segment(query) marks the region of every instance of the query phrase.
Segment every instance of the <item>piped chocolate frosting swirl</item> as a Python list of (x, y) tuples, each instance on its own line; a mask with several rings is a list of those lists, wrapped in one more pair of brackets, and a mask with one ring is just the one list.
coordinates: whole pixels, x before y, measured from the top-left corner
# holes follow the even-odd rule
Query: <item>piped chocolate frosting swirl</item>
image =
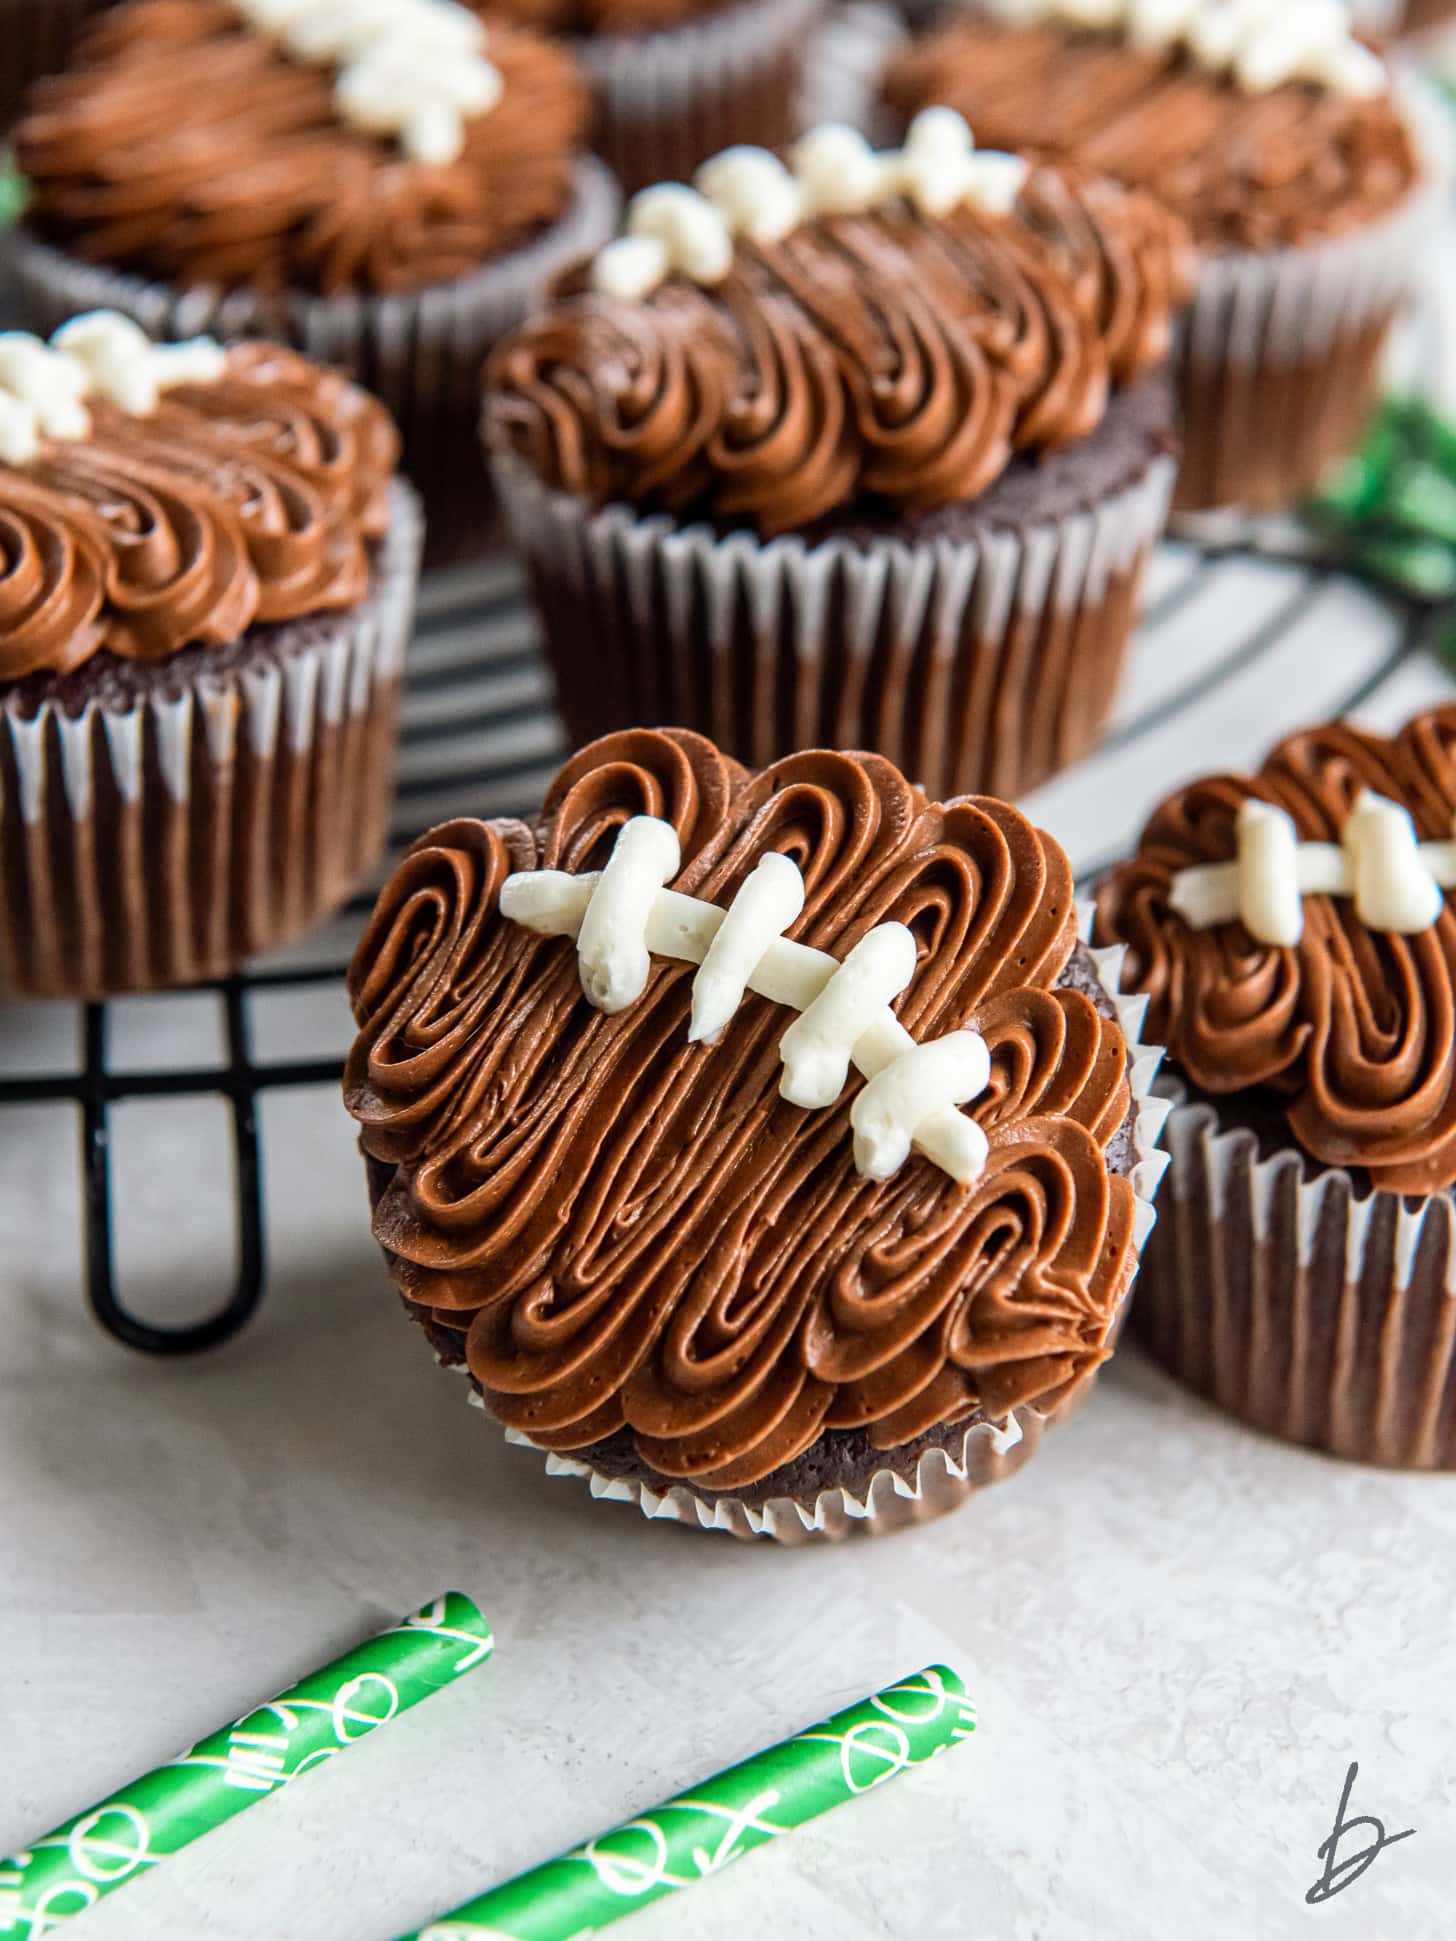
[(612, 297), (579, 281), (499, 348), (489, 364), (486, 424), (494, 449), (515, 455), (549, 484), (592, 499), (747, 525), (770, 537), (862, 503), (919, 511), (976, 499), (1022, 450), (1055, 448), (1086, 436), (1100, 421), (1111, 385), (1129, 384), (1168, 354), (1171, 315), (1188, 291), (1191, 266), (1181, 225), (1147, 197), (1075, 172), (1037, 168), (1005, 215), (967, 203), (945, 215), (925, 215), (906, 198), (858, 214), (809, 217), (773, 243), (739, 235), (727, 275), (710, 285), (674, 273), (642, 299)]
[(1305, 895), (1300, 940), (1291, 948), (1259, 943), (1238, 920), (1194, 929), (1170, 907), (1173, 880), (1185, 867), (1227, 861), (1236, 853), (1238, 808), (1252, 797), (1287, 811), (1304, 841), (1339, 842), (1359, 795), (1367, 788), (1408, 810), (1422, 839), (1448, 840), (1456, 811), (1456, 706), (1417, 716), (1392, 740), (1338, 722), (1297, 734), (1278, 745), (1255, 777), (1215, 776), (1191, 783), (1162, 803), (1145, 828), (1136, 854), (1112, 872), (1098, 895), (1098, 928), (1101, 940), (1128, 944), (1124, 984), (1151, 994), (1149, 1028), (1200, 1092), (1216, 1095), (1261, 1094), (1282, 1102), (1291, 1136), (1308, 1155), (1329, 1165), (1366, 1168), (1376, 1186), (1411, 1194), (1456, 1186), (1456, 918), (1448, 894), (1430, 928), (1407, 936), (1368, 928), (1349, 896)]
[(891, 58), (882, 87), (888, 107), (906, 122), (930, 103), (952, 106), (974, 124), (981, 142), (1075, 162), (1151, 192), (1186, 221), (1200, 247), (1213, 251), (1295, 246), (1365, 227), (1395, 207), (1417, 183), (1420, 165), (1399, 105), (1389, 94), (1352, 95), (1298, 81), (1251, 93), (1176, 46), (1138, 46), (1114, 33), (1081, 31), (1055, 24), (1013, 25), (971, 10)]
[(84, 258), (180, 283), (337, 293), (404, 291), (459, 278), (557, 218), (570, 200), (573, 164), (585, 138), (589, 109), (585, 86), (563, 49), (510, 27), (492, 28), (487, 46), (502, 92), (491, 112), (468, 119), (457, 159), (439, 164), (410, 160), (391, 138), (350, 129), (336, 111), (332, 71), (292, 61), (224, 0), (132, 0), (90, 28), (72, 71), (38, 84), (16, 135), (17, 162), (33, 188), (28, 220), (40, 233)]
[[(741, 1488), (791, 1460), (829, 1429), (863, 1429), (876, 1448), (894, 1448), (936, 1425), (1058, 1402), (1106, 1356), (1108, 1327), (1135, 1268), (1133, 1188), (1108, 1157), (1131, 1108), (1122, 1031), (1087, 995), (1058, 983), (1076, 944), (1069, 864), (1059, 847), (1012, 808), (987, 798), (935, 805), (881, 758), (814, 751), (749, 774), (696, 735), (672, 730), (627, 732), (586, 748), (557, 777), (537, 823), (455, 821), (417, 842), (383, 893), (350, 971), (359, 1037), (348, 1059), (344, 1094), (380, 1183), (374, 1225), (402, 1291), (433, 1327), (455, 1332), (492, 1413), (549, 1448), (585, 1448), (626, 1429), (653, 1470), (713, 1488)], [(643, 813), (674, 825), (684, 860), (672, 887), (724, 905), (769, 850), (791, 856), (806, 878), (806, 907), (789, 934), (840, 957), (879, 922), (903, 921), (918, 941), (918, 971), (895, 1010), (916, 1039), (973, 1027), (990, 1047), (991, 1084), (970, 1108), (991, 1148), (983, 1176), (965, 1189), (919, 1155), (880, 1185), (855, 1172), (847, 1124), (854, 1084), (831, 1110), (806, 1112), (779, 1097), (782, 1009), (749, 994), (715, 1045), (687, 1042), (692, 965), (656, 959), (643, 997), (613, 1016), (586, 1003), (571, 943), (538, 937), (500, 915), (499, 887), (514, 870), (601, 868), (624, 821)]]
[(158, 660), (190, 645), (225, 646), (253, 624), (354, 607), (370, 585), (370, 545), (387, 524), (387, 490), (399, 444), (387, 411), (363, 391), (285, 348), (247, 343), (229, 351), (218, 380), (169, 388), (150, 412), (137, 416), (100, 397), (87, 401), (91, 428), (85, 437), (44, 440), (31, 463), (0, 466), (0, 680), (15, 681), (36, 672), (65, 673), (100, 651), (131, 660)]
[(489, 0), (488, 11), (492, 18), (499, 17), (539, 29), (576, 36), (634, 36), (674, 29), (708, 14), (726, 10), (735, 0)]

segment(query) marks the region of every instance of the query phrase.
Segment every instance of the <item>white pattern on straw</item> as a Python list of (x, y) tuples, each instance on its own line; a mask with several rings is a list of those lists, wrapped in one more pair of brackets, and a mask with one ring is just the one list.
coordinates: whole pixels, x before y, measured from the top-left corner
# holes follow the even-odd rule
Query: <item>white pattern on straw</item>
[(889, 1179), (916, 1148), (964, 1186), (983, 1172), (989, 1148), (982, 1128), (956, 1108), (984, 1091), (991, 1075), (989, 1052), (978, 1032), (960, 1030), (918, 1046), (888, 1007), (914, 976), (915, 938), (902, 923), (881, 923), (860, 940), (844, 961), (781, 935), (803, 908), (803, 879), (791, 859), (776, 854), (762, 858), (727, 910), (665, 887), (681, 863), (676, 831), (659, 819), (640, 815), (623, 824), (605, 869), (577, 876), (557, 871), (518, 872), (505, 879), (500, 891), (501, 914), (538, 934), (576, 939), (583, 992), (596, 1008), (614, 1014), (641, 998), (655, 953), (695, 963), (690, 1039), (711, 1041), (724, 1029), (747, 990), (801, 1012), (781, 1040), (781, 1096), (810, 1110), (836, 1102), (853, 1063), (868, 1080), (850, 1106), (856, 1168), (867, 1178)]
[(1237, 861), (1193, 866), (1175, 873), (1169, 899), (1170, 907), (1194, 928), (1206, 928), (1238, 918), (1257, 941), (1290, 949), (1299, 942), (1303, 927), (1303, 896), (1353, 897), (1357, 918), (1373, 931), (1413, 935), (1434, 925), (1443, 907), (1443, 890), (1456, 888), (1456, 841), (1419, 842), (1409, 811), (1367, 788), (1360, 792), (1344, 825), (1341, 843), (1301, 842), (1293, 819), (1282, 809), (1251, 797), (1242, 804), (1236, 819)]

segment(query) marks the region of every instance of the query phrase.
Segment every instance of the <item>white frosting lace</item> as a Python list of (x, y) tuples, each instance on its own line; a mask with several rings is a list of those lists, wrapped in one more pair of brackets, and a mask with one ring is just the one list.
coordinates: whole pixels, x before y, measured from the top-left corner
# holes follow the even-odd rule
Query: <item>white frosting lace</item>
[(775, 853), (763, 857), (726, 909), (663, 887), (680, 869), (679, 841), (670, 823), (641, 815), (623, 824), (605, 870), (576, 876), (556, 871), (517, 872), (501, 885), (500, 908), (505, 917), (537, 933), (576, 939), (583, 992), (594, 1007), (612, 1015), (641, 998), (655, 954), (695, 963), (689, 1038), (710, 1043), (727, 1027), (747, 990), (801, 1012), (780, 1040), (782, 1097), (809, 1110), (836, 1103), (853, 1064), (867, 1079), (851, 1105), (855, 1165), (875, 1181), (890, 1178), (916, 1148), (962, 1185), (974, 1182), (984, 1169), (989, 1146), (980, 1126), (956, 1108), (984, 1092), (990, 1076), (989, 1050), (978, 1032), (962, 1029), (918, 1045), (889, 1008), (915, 975), (916, 944), (907, 926), (892, 922), (876, 926), (841, 960), (782, 936), (803, 908), (804, 882), (793, 860)]

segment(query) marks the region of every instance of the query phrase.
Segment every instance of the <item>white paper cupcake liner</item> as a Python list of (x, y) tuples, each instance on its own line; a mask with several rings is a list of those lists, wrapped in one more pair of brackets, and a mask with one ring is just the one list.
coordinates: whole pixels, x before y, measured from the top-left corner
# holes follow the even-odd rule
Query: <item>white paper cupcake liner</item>
[(621, 203), (617, 187), (601, 164), (589, 156), (578, 163), (573, 200), (564, 215), (539, 237), (453, 282), (395, 294), (319, 296), (300, 291), (266, 292), (205, 286), (182, 287), (81, 260), (20, 227), (0, 241), (0, 263), (13, 271), (21, 322), (44, 336), (77, 312), (109, 307), (133, 318), (156, 340), (178, 340), (206, 333), (228, 343), (255, 337), (281, 342), (341, 371), (385, 401), (404, 432), (407, 469), (435, 507), (436, 488), (477, 484), (476, 499), (483, 508), (486, 485), (476, 442), (481, 371), (488, 351), (536, 306), (551, 279), (566, 266), (595, 251), (615, 232)]
[[(888, 1466), (874, 1472), (859, 1493), (842, 1487), (821, 1491), (812, 1504), (784, 1496), (753, 1505), (731, 1495), (701, 1496), (682, 1484), (658, 1491), (644, 1482), (605, 1474), (576, 1456), (543, 1450), (548, 1474), (587, 1480), (593, 1497), (635, 1505), (644, 1516), (749, 1540), (764, 1537), (792, 1546), (837, 1541), (854, 1534), (879, 1535), (937, 1518), (961, 1506), (971, 1495), (1014, 1474), (1031, 1457), (1046, 1429), (1074, 1412), (1091, 1391), (1096, 1371), (1051, 1411), (1019, 1406), (1002, 1422), (978, 1421), (967, 1429), (958, 1452), (935, 1447), (922, 1454), (909, 1477)], [(1115, 1004), (1127, 1042), (1129, 1081), (1137, 1109), (1134, 1130), (1135, 1246), (1141, 1254), (1157, 1219), (1154, 1196), (1169, 1158), (1156, 1143), (1171, 1106), (1152, 1090), (1163, 1052), (1142, 1042), (1140, 1035), (1147, 999), (1119, 995), (1123, 946), (1091, 951), (1102, 987)], [(1129, 1288), (1112, 1323), (1109, 1339), (1115, 1339), (1129, 1308)], [(506, 1439), (517, 1446), (538, 1448), (525, 1433), (507, 1428)], [(1084, 935), (1090, 928), (1090, 909), (1082, 913)], [(471, 1402), (484, 1406), (472, 1390)]]
[(1417, 292), (1422, 247), (1436, 235), (1452, 181), (1452, 139), (1449, 113), (1424, 84), (1403, 75), (1397, 93), (1422, 155), (1424, 174), (1416, 188), (1388, 216), (1355, 232), (1299, 248), (1204, 257), (1192, 303), (1181, 325), (1178, 357), (1184, 424), (1184, 453), (1175, 505), (1180, 512), (1231, 506), (1273, 510), (1291, 503), (1313, 488), (1329, 464), (1359, 443), (1376, 401), (1387, 339), (1395, 320)]
[(397, 483), (370, 593), (353, 612), (268, 629), (284, 638), (276, 652), (262, 647), (212, 671), (203, 658), (170, 694), (160, 683), (140, 701), (101, 689), (73, 714), (49, 700), (28, 712), (21, 684), (0, 702), (0, 991), (43, 996), (95, 996), (187, 984), (222, 975), (242, 960), (301, 933), (345, 901), (383, 849), (390, 805), (403, 659), (411, 628), (422, 524), (410, 489)]
[(828, 122), (847, 122), (883, 144), (889, 141), (889, 131), (877, 107), (879, 80), (889, 54), (904, 40), (905, 14), (888, 0), (842, 0), (825, 21), (810, 50), (799, 98), (799, 123), (807, 129)]
[(1216, 1104), (1189, 1101), (1171, 1079), (1159, 1087), (1175, 1105), (1165, 1131), (1170, 1160), (1157, 1234), (1142, 1264), (1132, 1330), (1168, 1372), (1225, 1410), (1269, 1434), (1350, 1459), (1400, 1468), (1456, 1470), (1456, 1215), (1448, 1193), (1413, 1198), (1383, 1191), (1361, 1193), (1343, 1169), (1310, 1168), (1293, 1145), (1262, 1159), (1252, 1131), (1223, 1127)]
[(825, 0), (739, 0), (677, 27), (637, 36), (595, 36), (573, 42), (573, 50), (591, 85), (596, 113), (595, 146), (628, 192), (657, 182), (685, 180), (708, 157), (738, 142), (781, 149), (797, 130), (798, 93), (807, 47), (825, 10)]
[(512, 537), (530, 569), (562, 709), (576, 744), (640, 723), (693, 727), (757, 768), (804, 746), (874, 749), (939, 798), (976, 791), (1016, 797), (1096, 746), (1115, 698), (1145, 560), (1164, 525), (1175, 471), (1173, 459), (1158, 455), (1131, 484), (1058, 521), (923, 541), (830, 539), (810, 545), (792, 534), (764, 542), (613, 505), (603, 509), (540, 484), (513, 456), (495, 462), (497, 493)]
[[(1358, 444), (1375, 406), (1387, 338), (1399, 314), (1417, 292), (1421, 248), (1438, 235), (1454, 172), (1451, 113), (1422, 76), (1400, 68), (1395, 92), (1422, 154), (1423, 179), (1391, 213), (1355, 232), (1297, 248), (1203, 256), (1191, 305), (1180, 324), (1176, 355), (1184, 445), (1174, 506), (1176, 514), (1224, 508), (1283, 509), (1308, 494), (1332, 462)], [(881, 104), (880, 79), (885, 64), (905, 39), (886, 45), (881, 30), (882, 55), (873, 79), (865, 80), (865, 56), (840, 50), (833, 73), (843, 116), (883, 142), (896, 134)]]

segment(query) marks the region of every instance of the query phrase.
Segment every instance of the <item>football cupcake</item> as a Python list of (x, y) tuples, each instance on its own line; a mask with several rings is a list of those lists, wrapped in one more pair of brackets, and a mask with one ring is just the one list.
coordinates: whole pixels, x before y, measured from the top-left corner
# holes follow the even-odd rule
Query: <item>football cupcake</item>
[(581, 154), (589, 117), (588, 91), (567, 54), (537, 35), (483, 22), (453, 0), (400, 0), (384, 10), (367, 0), (133, 0), (94, 23), (70, 72), (37, 85), (15, 139), (30, 198), (23, 226), (8, 239), (26, 324), (46, 332), (76, 310), (104, 306), (129, 313), (154, 337), (271, 337), (336, 366), (386, 400), (405, 433), (407, 467), (429, 494), (432, 514), (480, 518), (480, 463), (473, 437), (481, 362), (490, 346), (523, 316), (557, 269), (600, 243), (615, 224), (617, 193), (599, 163)]
[(663, 179), (685, 179), (700, 163), (734, 140), (782, 148), (797, 131), (795, 113), (808, 45), (825, 10), (825, 0), (488, 0), (483, 11), (563, 35), (591, 85), (594, 114), (594, 145), (625, 188), (632, 190)]
[(824, 125), (795, 145), (791, 169), (760, 149), (731, 149), (699, 171), (696, 188), (663, 185), (633, 199), (626, 232), (493, 356), (484, 419), (504, 514), (530, 570), (564, 714), (577, 741), (642, 720), (690, 725), (759, 767), (806, 745), (875, 748), (935, 794), (1022, 792), (1095, 746), (1114, 699), (1145, 559), (1161, 528), (1174, 474), (1171, 396), (1161, 368), (1189, 271), (1183, 229), (1151, 199), (1100, 178), (979, 150), (954, 112), (935, 109), (917, 120), (902, 151), (877, 154), (848, 127)]
[(1151, 817), (1135, 855), (1112, 873), (1098, 896), (1098, 937), (1127, 946), (1123, 984), (1151, 996), (1148, 1030), (1167, 1046), (1178, 1099), (1166, 1132), (1172, 1157), (1157, 1233), (1141, 1271), (1135, 1325), (1155, 1356), (1189, 1385), (1263, 1430), (1349, 1458), (1407, 1468), (1456, 1469), (1456, 913), (1456, 707), (1421, 715), (1391, 740), (1338, 723), (1289, 737), (1253, 777), (1216, 776), (1182, 788)]
[(1020, 1466), (1106, 1359), (1151, 1218), (1162, 1106), (1147, 1095), (1157, 1058), (1137, 1044), (1141, 1002), (1117, 997), (1117, 957), (1079, 945), (1066, 855), (1015, 810), (990, 798), (936, 804), (879, 757), (807, 752), (751, 774), (687, 731), (635, 731), (604, 739), (566, 764), (535, 823), (455, 821), (419, 840), (383, 892), (349, 975), (359, 1037), (346, 1066), (345, 1101), (362, 1128), (377, 1234), (400, 1292), (444, 1363), (464, 1369), (489, 1416), (600, 1494), (697, 1526), (796, 1542), (925, 1519)]
[(1329, 462), (1357, 443), (1370, 414), (1389, 328), (1413, 290), (1420, 247), (1440, 209), (1446, 138), (1438, 120), (1394, 92), (1385, 62), (1356, 37), (1336, 0), (1177, 0), (1167, 6), (1117, 0), (1092, 8), (1066, 0), (989, 0), (893, 56), (884, 78), (884, 100), (902, 126), (929, 103), (948, 103), (972, 119), (982, 140), (1079, 162), (1154, 193), (1189, 224), (1202, 262), (1177, 361), (1185, 443), (1177, 504), (1183, 508), (1284, 506), (1306, 493)]
[(412, 493), (392, 480), (399, 442), (384, 408), (341, 378), (271, 344), (154, 346), (127, 317), (95, 313), (71, 321), (49, 344), (13, 331), (0, 336), (0, 991), (37, 996), (95, 997), (217, 978), (244, 958), (295, 936), (339, 905), (378, 858), (390, 801), (401, 667), (411, 616), (421, 527)]

